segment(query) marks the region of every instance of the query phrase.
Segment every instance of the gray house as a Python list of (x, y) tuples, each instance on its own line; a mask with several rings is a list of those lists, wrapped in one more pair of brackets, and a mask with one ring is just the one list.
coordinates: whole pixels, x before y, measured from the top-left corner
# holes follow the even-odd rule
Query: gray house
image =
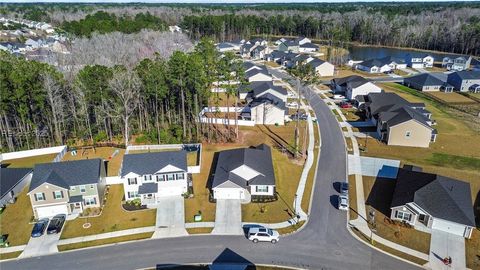
[(219, 152), (218, 159), (212, 183), (212, 188), (214, 199), (237, 199), (247, 203), (251, 201), (252, 196), (274, 198), (275, 194), (275, 177), (272, 160), (271, 150), (268, 145), (262, 144), (256, 147), (233, 149)]
[(38, 164), (35, 165), (31, 182), (28, 194), (30, 198), (35, 218), (51, 217), (57, 214), (70, 214), (81, 213), (85, 208), (96, 207), (100, 207), (103, 203), (104, 193), (106, 184), (105, 179), (106, 174), (104, 162), (100, 159), (83, 160)]
[(13, 203), (20, 192), (30, 183), (32, 175), (32, 168), (5, 168), (1, 167), (0, 170), (0, 207), (4, 207), (8, 203)]
[(404, 79), (404, 85), (411, 88), (421, 91), (436, 91), (453, 92), (453, 86), (449, 84), (444, 80), (440, 79), (441, 75), (437, 76), (436, 74), (430, 73), (424, 73), (412, 76)]
[(455, 58), (446, 57), (442, 59), (442, 67), (446, 68), (448, 70), (457, 71), (461, 71), (469, 69), (470, 67), (471, 62), (473, 58), (471, 56), (467, 57), (462, 56)]
[(475, 220), (471, 195), (471, 191), (469, 183), (439, 175), (404, 169), (399, 169), (391, 204), (391, 219), (402, 221), (411, 225), (417, 230), (426, 231), (434, 229), (465, 237), (470, 238), (475, 226)]
[(448, 75), (447, 82), (453, 86), (455, 91), (466, 92), (471, 92), (476, 93), (480, 92), (480, 71), (458, 71)]

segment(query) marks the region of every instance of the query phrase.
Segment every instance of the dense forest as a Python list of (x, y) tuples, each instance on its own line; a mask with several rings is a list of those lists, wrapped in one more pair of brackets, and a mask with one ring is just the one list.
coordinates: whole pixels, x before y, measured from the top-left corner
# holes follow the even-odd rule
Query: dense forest
[[(204, 39), (190, 52), (175, 51), (168, 60), (161, 57), (145, 58), (133, 67), (118, 65), (110, 67), (99, 65), (86, 65), (73, 76), (65, 76), (48, 64), (25, 60), (0, 51), (0, 123), (2, 151), (8, 150), (27, 149), (60, 144), (81, 145), (102, 142), (112, 142), (122, 144), (128, 144), (131, 137), (138, 143), (174, 143), (204, 140), (217, 140), (222, 134), (211, 125), (202, 125), (195, 120), (200, 110), (211, 102), (218, 102), (211, 95), (210, 87), (215, 80), (237, 80), (243, 76), (240, 62), (236, 60), (232, 53), (220, 58), (212, 40)], [(233, 128), (226, 133), (234, 133)]]

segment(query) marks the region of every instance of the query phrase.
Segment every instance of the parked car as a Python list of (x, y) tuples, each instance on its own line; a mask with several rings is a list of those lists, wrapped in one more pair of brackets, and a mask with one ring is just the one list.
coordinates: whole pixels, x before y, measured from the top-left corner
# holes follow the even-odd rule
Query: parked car
[(389, 71), (385, 71), (382, 73), (387, 74), (391, 74), (395, 72), (392, 70), (387, 70)]
[(290, 102), (286, 104), (287, 107), (292, 108), (297, 108), (298, 107), (298, 103), (296, 102)]
[(338, 206), (337, 204), (338, 209), (344, 211), (348, 211), (349, 207), (348, 197), (344, 195), (340, 195), (339, 197), (338, 195)]
[(7, 235), (0, 235), (0, 247), (8, 247), (9, 245), (9, 243), (7, 239)]
[(341, 108), (351, 108), (353, 107), (351, 103), (345, 102), (341, 102), (340, 105)]
[(307, 120), (308, 117), (307, 116), (305, 113), (295, 113), (293, 114), (289, 117), (293, 120), (296, 120), (297, 118), (297, 117), (301, 120)]
[(340, 193), (344, 195), (348, 195), (349, 188), (349, 184), (346, 182), (341, 182), (340, 185)]
[(47, 234), (49, 234), (60, 233), (64, 224), (66, 219), (66, 215), (64, 214), (60, 214), (53, 217), (50, 222), (47, 229)]
[(337, 94), (336, 94), (332, 97), (335, 99), (343, 99), (341, 100), (345, 99), (345, 96)]
[(275, 230), (270, 229), (263, 227), (253, 227), (249, 229), (248, 235), (248, 239), (255, 243), (258, 243), (259, 241), (264, 242), (270, 242), (274, 244), (278, 242), (279, 240), (279, 233)]
[(48, 224), (49, 220), (48, 218), (44, 218), (37, 221), (33, 227), (31, 235), (31, 237), (39, 237), (43, 235)]

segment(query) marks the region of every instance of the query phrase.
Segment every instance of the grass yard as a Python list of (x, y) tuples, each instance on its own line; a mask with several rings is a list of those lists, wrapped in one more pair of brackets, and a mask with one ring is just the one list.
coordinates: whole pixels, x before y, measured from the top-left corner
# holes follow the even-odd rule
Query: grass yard
[[(211, 106), (226, 107), (234, 107), (235, 105), (235, 99), (234, 95), (230, 95), (229, 99), (228, 97), (227, 99), (227, 94), (223, 92), (219, 92), (221, 93), (212, 93), (212, 94), (210, 98), (210, 104)], [(240, 106), (242, 100), (238, 99), (238, 105), (236, 106)], [(218, 98), (217, 100), (217, 96), (218, 94)], [(218, 99), (218, 103), (217, 105), (217, 101)]]
[[(123, 209), (121, 205), (124, 194), (123, 185), (118, 184), (116, 185), (111, 185), (107, 196), (107, 200), (101, 215), (97, 217), (81, 218), (66, 222), (65, 227), (61, 236), (61, 239), (97, 234), (134, 228), (150, 226), (154, 226), (156, 217), (156, 213), (155, 209), (142, 210), (136, 211), (127, 211)], [(85, 229), (81, 226), (87, 222), (90, 223), (92, 227)]]
[(13, 252), (0, 254), (0, 260), (3, 260), (16, 258), (24, 251), (16, 251), (18, 252)]
[(153, 232), (146, 232), (148, 233), (143, 233), (135, 234), (124, 236), (110, 238), (98, 240), (89, 241), (77, 243), (62, 245), (58, 245), (58, 250), (60, 251), (64, 251), (83, 248), (103, 245), (123, 242), (137, 240), (150, 238), (153, 234)]
[(300, 229), (305, 223), (305, 221), (301, 221), (297, 223), (288, 227), (277, 229), (280, 235), (284, 235), (292, 233)]
[(428, 94), (433, 96), (447, 103), (470, 103), (474, 104), (477, 102), (463, 95), (456, 92), (449, 93), (441, 92), (428, 92)]
[[(198, 161), (197, 159), (198, 155), (198, 151), (190, 151), (192, 152), (187, 152), (187, 166), (194, 166), (198, 165)], [(147, 150), (133, 150), (129, 151), (129, 154), (152, 153), (153, 152), (160, 152), (177, 151), (181, 149), (149, 149)]]
[(480, 269), (480, 231), (478, 228), (473, 231), (471, 239), (466, 239), (465, 242), (466, 249), (465, 250), (466, 254), (466, 258), (467, 268), (474, 269)]
[(27, 187), (18, 195), (17, 200), (14, 204), (8, 204), (4, 211), (0, 215), (0, 235), (8, 235), (7, 239), (10, 245), (11, 246), (15, 246), (27, 244), (30, 238), (31, 231), (34, 225), (29, 223), (32, 219), (33, 215), (33, 211), (31, 205), (30, 200), (27, 194), (29, 188)]
[(212, 232), (213, 228), (214, 227), (203, 227), (199, 228), (188, 228), (186, 229), (189, 234), (210, 234)]
[(309, 214), (309, 206), (312, 194), (312, 190), (314, 183), (314, 179), (317, 165), (319, 149), (320, 147), (319, 143), (320, 144), (318, 132), (318, 125), (314, 123), (314, 133), (315, 137), (314, 148), (314, 159), (313, 164), (308, 174), (307, 182), (306, 183), (304, 193), (304, 197), (303, 195), (301, 206), (305, 213)]
[(419, 231), (413, 228), (407, 227), (402, 225), (398, 222), (395, 224), (391, 224), (386, 221), (390, 212), (390, 202), (391, 202), (395, 185), (395, 181), (391, 179), (378, 179), (374, 177), (363, 176), (363, 184), (366, 201), (367, 213), (371, 210), (368, 209), (375, 209), (375, 226), (369, 224), (370, 228), (376, 228), (376, 234), (386, 239), (399, 244), (427, 254), (429, 253), (430, 245), (430, 234)]
[[(77, 149), (77, 156), (72, 156), (70, 151), (65, 154), (63, 161), (77, 160), (86, 159), (100, 158), (108, 161), (107, 176), (114, 176), (118, 175), (125, 152), (125, 149), (110, 147), (96, 147), (95, 150), (92, 148), (86, 149), (85, 151), (80, 148)], [(112, 156), (117, 149), (118, 153), (113, 157)]]
[(350, 220), (354, 220), (358, 217), (357, 206), (356, 184), (355, 176), (356, 175), (348, 175), (349, 191), (348, 190), (349, 202), (349, 216)]
[(8, 168), (33, 168), (35, 164), (42, 163), (51, 163), (53, 160), (58, 154), (59, 153), (55, 153), (53, 154), (41, 155), (22, 158), (2, 161), (2, 164), (9, 164)]

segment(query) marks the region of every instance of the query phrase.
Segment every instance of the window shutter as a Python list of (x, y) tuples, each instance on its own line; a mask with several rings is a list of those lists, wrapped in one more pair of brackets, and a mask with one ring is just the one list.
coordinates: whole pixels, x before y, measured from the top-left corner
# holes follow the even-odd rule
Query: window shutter
[(47, 200), (46, 199), (45, 193), (42, 193), (43, 200)]
[(59, 191), (61, 192), (61, 198), (64, 198), (64, 194), (63, 191)]
[(56, 199), (55, 192), (56, 191), (52, 192), (53, 198)]
[(34, 194), (34, 197), (35, 201), (38, 201), (37, 194)]

